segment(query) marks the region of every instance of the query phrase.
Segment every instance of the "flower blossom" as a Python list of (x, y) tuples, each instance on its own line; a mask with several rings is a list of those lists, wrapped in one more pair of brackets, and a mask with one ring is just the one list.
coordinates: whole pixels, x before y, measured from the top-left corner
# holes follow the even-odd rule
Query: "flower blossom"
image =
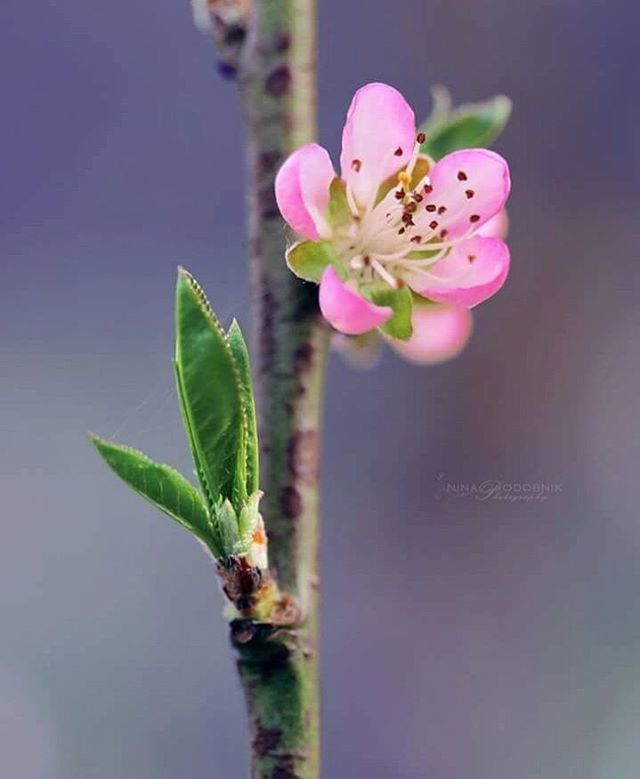
[[(348, 335), (360, 335), (379, 327), (387, 336), (408, 342), (414, 330), (434, 316), (434, 306), (421, 308), (425, 302), (447, 304), (447, 312), (472, 308), (498, 292), (507, 278), (510, 260), (508, 248), (497, 234), (499, 221), (510, 190), (509, 168), (502, 156), (483, 148), (454, 151), (435, 163), (420, 151), (426, 135), (417, 131), (414, 113), (398, 90), (382, 83), (370, 83), (355, 92), (342, 134), (341, 176), (337, 177), (327, 150), (312, 142), (291, 153), (277, 175), (275, 188), (278, 205), (287, 224), (303, 239), (287, 251), (287, 263), (298, 276), (320, 283), (319, 301), (322, 314), (336, 330)], [(471, 328), (468, 312), (457, 315), (459, 342), (466, 341)]]

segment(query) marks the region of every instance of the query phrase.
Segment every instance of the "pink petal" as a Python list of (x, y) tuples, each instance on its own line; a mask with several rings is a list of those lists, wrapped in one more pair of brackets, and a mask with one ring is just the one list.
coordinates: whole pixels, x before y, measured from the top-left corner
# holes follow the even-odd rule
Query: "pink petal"
[(472, 308), (492, 296), (503, 286), (508, 274), (510, 262), (510, 255), (507, 245), (501, 240), (496, 238), (474, 237), (455, 246), (448, 256), (431, 266), (427, 275), (416, 274), (408, 281), (413, 289), (433, 301), (454, 303), (468, 308)]
[(500, 211), (480, 228), (480, 229), (476, 231), (475, 235), (505, 239), (508, 233), (509, 227), (509, 220), (507, 210), (504, 208)]
[(430, 188), (414, 217), (417, 232), (422, 232), (423, 238), (431, 233), (449, 238), (475, 233), (504, 207), (510, 190), (509, 168), (505, 160), (494, 152), (484, 149), (472, 149), (453, 152), (440, 160), (433, 168), (429, 176)]
[(407, 360), (422, 364), (437, 364), (454, 358), (462, 351), (468, 342), (473, 328), (472, 314), (468, 309), (450, 304), (440, 304), (424, 305), (416, 304), (412, 314), (413, 334), (407, 342), (388, 338), (391, 347)]
[(317, 144), (311, 142), (292, 153), (283, 164), (276, 177), (275, 186), (276, 199), (281, 213), (291, 228), (305, 238), (316, 240), (329, 232), (324, 215), (329, 201), (329, 187), (335, 175), (329, 155), (325, 149)]
[(337, 330), (348, 335), (360, 335), (383, 324), (392, 316), (392, 308), (384, 306), (376, 306), (368, 301), (340, 280), (333, 267), (329, 265), (323, 272), (320, 284), (319, 298), (320, 308), (325, 319)]
[(347, 181), (358, 204), (364, 208), (374, 199), (380, 185), (385, 179), (396, 172), (410, 160), (416, 140), (415, 114), (399, 91), (383, 83), (370, 83), (358, 90), (355, 94), (348, 112), (342, 136), (342, 151), (340, 160), (343, 179)]

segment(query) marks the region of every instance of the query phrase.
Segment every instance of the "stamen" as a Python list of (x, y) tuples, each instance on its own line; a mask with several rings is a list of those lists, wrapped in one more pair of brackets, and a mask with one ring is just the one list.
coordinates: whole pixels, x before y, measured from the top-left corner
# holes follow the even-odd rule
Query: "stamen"
[(443, 205), (438, 208), (437, 213), (440, 215), (444, 214), (447, 210), (446, 206)]
[(430, 213), (431, 213), (435, 212), (437, 208), (436, 205), (432, 204), (428, 204), (425, 208), (426, 211)]
[(420, 132), (417, 136), (417, 141), (419, 144), (423, 144), (426, 140), (426, 135), (424, 132)]
[(476, 214), (474, 214), (470, 216), (470, 221), (471, 223), (475, 223), (479, 221), (480, 219), (480, 215)]
[(372, 258), (371, 265), (386, 283), (394, 289), (399, 289), (399, 283), (397, 279), (390, 274), (378, 260)]
[(406, 174), (409, 179), (409, 187), (411, 181), (413, 172), (419, 155), (420, 149), (420, 142), (415, 142), (411, 157), (406, 167)]
[(469, 199), (473, 198), (475, 193), (473, 190), (469, 189), (468, 188), (465, 192), (467, 199)]
[(351, 188), (348, 184), (346, 187), (346, 196), (349, 207), (353, 217), (356, 219), (359, 219), (359, 211), (352, 192)]
[(398, 146), (394, 152), (394, 156), (400, 157), (403, 153), (403, 151), (402, 147)]
[(351, 163), (351, 168), (356, 172), (360, 172), (362, 165), (362, 161), (359, 159), (353, 159)]
[(458, 172), (457, 177), (459, 181), (464, 181), (468, 180), (468, 175), (462, 170)]

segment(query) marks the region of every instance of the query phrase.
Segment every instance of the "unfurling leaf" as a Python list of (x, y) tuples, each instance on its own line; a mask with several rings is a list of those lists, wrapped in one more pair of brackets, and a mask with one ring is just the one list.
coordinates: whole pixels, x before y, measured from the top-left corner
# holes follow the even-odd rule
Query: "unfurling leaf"
[(176, 294), (176, 353), (175, 362), (180, 399), (186, 428), (199, 477), (211, 511), (220, 498), (229, 498), (239, 512), (247, 497), (246, 479), (247, 463), (246, 425), (240, 374), (223, 328), (215, 317), (199, 285), (186, 271), (180, 269)]
[(462, 149), (482, 147), (489, 147), (501, 133), (510, 117), (512, 103), (506, 96), (497, 96), (489, 100), (479, 103), (462, 105), (447, 115), (443, 115), (442, 107), (423, 127), (427, 137), (421, 148), (421, 152), (438, 160), (451, 152)]
[(246, 446), (246, 492), (250, 496), (257, 491), (259, 486), (259, 451), (255, 405), (249, 356), (246, 344), (240, 327), (234, 318), (227, 334), (227, 340), (237, 367), (241, 384), (241, 398), (244, 410)]
[(92, 435), (91, 440), (97, 451), (116, 474), (139, 494), (206, 543), (215, 555), (219, 552), (211, 542), (207, 507), (199, 491), (179, 473), (167, 465), (156, 463), (140, 451)]
[(259, 458), (255, 408), (248, 350), (238, 323), (234, 320), (226, 333), (213, 313), (200, 286), (185, 270), (179, 271), (176, 295), (176, 351), (174, 363), (177, 391), (184, 423), (202, 493), (172, 468), (154, 462), (141, 452), (92, 436), (92, 443), (112, 469), (137, 492), (189, 530), (209, 548), (216, 559), (224, 563), (232, 558), (242, 558), (245, 565), (267, 568), (266, 540), (259, 511)]

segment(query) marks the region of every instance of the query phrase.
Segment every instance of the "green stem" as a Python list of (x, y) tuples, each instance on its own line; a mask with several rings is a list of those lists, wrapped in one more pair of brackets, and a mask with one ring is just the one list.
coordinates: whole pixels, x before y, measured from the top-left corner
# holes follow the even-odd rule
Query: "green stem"
[(257, 779), (319, 779), (318, 609), (317, 549), (318, 545), (317, 484), (324, 367), (330, 337), (318, 312), (316, 288), (299, 282), (285, 266), (286, 235), (274, 196), (274, 175), (289, 152), (316, 137), (315, 32), (315, 0), (255, 0), (239, 70), (248, 138), (248, 208), (252, 297), (256, 302), (256, 382), (259, 410), (265, 521), (268, 532), (270, 562), (281, 589), (294, 597), (303, 612), (299, 626), (285, 630), (240, 620), (232, 624), (232, 640), (238, 651), (238, 666), (247, 702), (252, 738), (252, 778)]

